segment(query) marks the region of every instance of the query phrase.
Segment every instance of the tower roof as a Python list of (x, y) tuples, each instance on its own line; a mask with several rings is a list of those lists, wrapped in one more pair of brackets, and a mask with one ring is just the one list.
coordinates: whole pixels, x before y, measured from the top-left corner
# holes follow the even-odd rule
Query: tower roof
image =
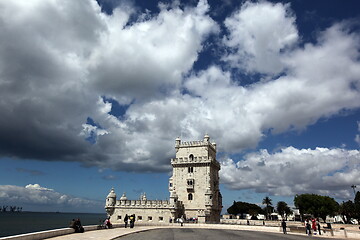
[(121, 200), (127, 200), (126, 193), (124, 192), (120, 199)]
[(210, 138), (211, 137), (207, 134), (205, 134), (204, 139), (205, 142), (209, 142)]
[(116, 194), (115, 193), (114, 188), (112, 188), (109, 193), (107, 197), (108, 198), (116, 198)]

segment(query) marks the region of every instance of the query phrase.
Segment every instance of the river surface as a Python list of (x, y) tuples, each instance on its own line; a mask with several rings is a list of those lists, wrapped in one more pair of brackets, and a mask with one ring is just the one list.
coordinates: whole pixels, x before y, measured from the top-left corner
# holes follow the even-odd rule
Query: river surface
[(48, 230), (68, 227), (71, 220), (77, 218), (81, 220), (82, 225), (96, 225), (105, 220), (107, 214), (89, 213), (59, 213), (37, 212), (16, 212), (12, 213), (8, 212), (0, 212), (0, 237), (20, 234), (25, 233)]

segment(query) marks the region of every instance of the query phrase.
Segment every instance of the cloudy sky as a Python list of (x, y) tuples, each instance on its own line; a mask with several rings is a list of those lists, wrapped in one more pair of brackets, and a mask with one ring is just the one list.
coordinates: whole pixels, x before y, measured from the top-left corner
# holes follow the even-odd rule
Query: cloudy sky
[(234, 200), (258, 203), (267, 195), (275, 201), (284, 200), (291, 205), (295, 194), (312, 193), (333, 196), (339, 201), (353, 199), (352, 185), (360, 185), (360, 4), (357, 0), (271, 1), (192, 0), (188, 1), (94, 0), (48, 0), (14, 1), (0, 0), (0, 205), (15, 204), (27, 210), (103, 212), (104, 199), (112, 186), (120, 196), (124, 191), (129, 198), (137, 199), (143, 191), (152, 199), (168, 199), (167, 185), (171, 170), (170, 159), (175, 156), (174, 141), (179, 136), (183, 140), (201, 140), (206, 132), (218, 145), (218, 160), (221, 164), (221, 189), (226, 209)]

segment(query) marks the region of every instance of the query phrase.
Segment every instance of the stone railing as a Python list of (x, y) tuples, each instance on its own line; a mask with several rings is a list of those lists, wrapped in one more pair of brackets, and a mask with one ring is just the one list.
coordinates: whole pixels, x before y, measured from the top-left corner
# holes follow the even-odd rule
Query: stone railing
[(181, 158), (183, 157), (179, 158), (175, 158), (171, 159), (171, 162), (172, 164), (177, 163), (207, 163), (213, 161), (213, 159), (212, 157), (202, 156), (197, 156), (199, 157), (194, 157), (193, 160), (191, 160), (187, 157)]

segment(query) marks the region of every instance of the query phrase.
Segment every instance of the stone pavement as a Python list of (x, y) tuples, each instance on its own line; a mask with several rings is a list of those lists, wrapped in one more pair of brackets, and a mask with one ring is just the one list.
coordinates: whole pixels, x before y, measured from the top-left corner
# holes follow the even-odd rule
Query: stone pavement
[[(180, 225), (172, 224), (173, 225), (145, 226), (136, 226), (132, 229), (128, 228), (122, 228), (106, 229), (84, 232), (86, 233), (76, 233), (55, 237), (49, 239), (56, 240), (76, 240), (89, 239), (110, 240), (122, 236), (137, 232), (146, 231), (154, 229), (164, 228), (202, 228), (219, 229), (238, 230), (259, 231), (277, 233), (282, 234), (279, 227), (253, 226), (236, 225), (214, 224), (186, 224), (182, 227)], [(328, 238), (332, 236), (316, 235), (312, 237), (322, 238), (324, 237)], [(335, 236), (334, 239), (339, 239), (344, 238), (341, 236)], [(288, 233), (293, 234), (299, 235), (306, 236), (305, 234), (295, 233)]]
[(153, 226), (137, 226), (134, 228), (121, 228), (105, 229), (99, 230), (89, 231), (82, 233), (76, 233), (55, 237), (49, 239), (56, 240), (76, 240), (89, 239), (108, 240), (113, 239), (120, 236), (124, 236), (133, 233), (143, 231), (145, 231), (158, 228), (159, 227)]
[[(272, 233), (259, 231), (247, 231), (215, 229), (204, 229), (196, 228), (198, 229), (186, 228), (170, 228), (166, 229), (162, 228), (144, 232), (140, 232), (119, 237), (115, 240), (182, 240), (241, 240), (239, 239), (246, 240), (302, 240), (309, 239), (309, 237), (303, 235), (287, 234)], [(336, 240), (333, 238), (323, 238), (317, 240)]]

